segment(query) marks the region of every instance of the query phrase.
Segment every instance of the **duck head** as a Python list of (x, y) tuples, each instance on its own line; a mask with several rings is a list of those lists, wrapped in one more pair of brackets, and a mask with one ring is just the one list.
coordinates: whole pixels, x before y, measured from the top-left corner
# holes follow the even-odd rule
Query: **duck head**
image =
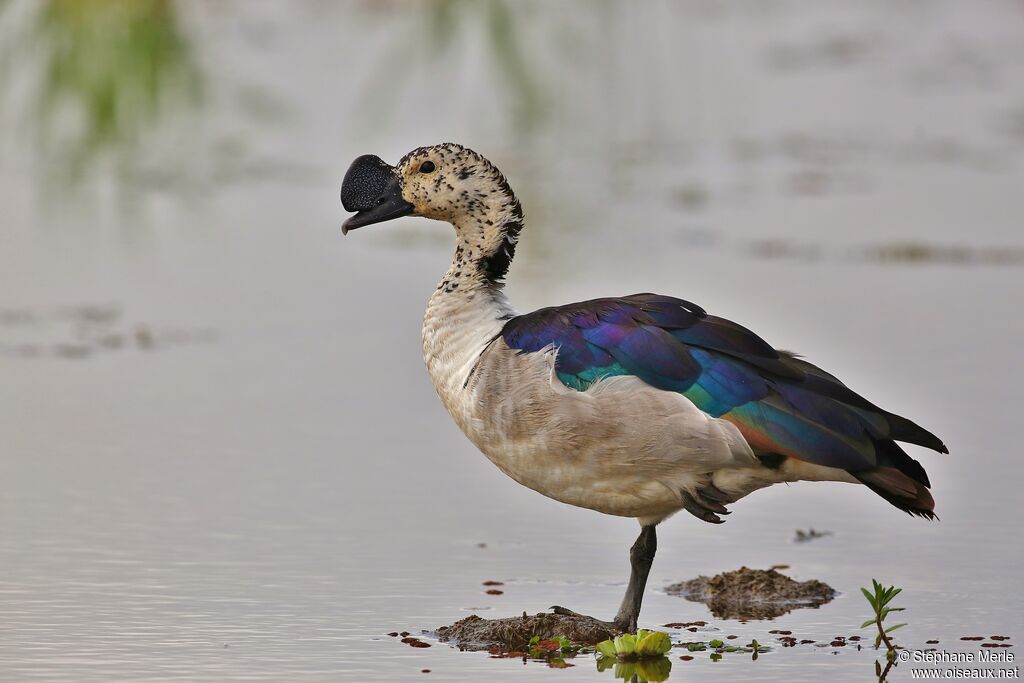
[(345, 175), (341, 190), (341, 200), (345, 210), (358, 213), (345, 221), (342, 232), (408, 215), (419, 216), (458, 224), (461, 218), (486, 210), (489, 206), (510, 203), (515, 199), (504, 176), (485, 158), (468, 148), (450, 142), (417, 149), (404, 156), (394, 168), (375, 155), (361, 155), (351, 165)]
[(341, 199), (345, 209), (357, 213), (345, 221), (342, 227), (343, 232), (408, 215), (418, 216), (452, 223), (460, 243), (459, 252), (464, 259), (473, 259), (479, 263), (480, 271), (490, 280), (501, 279), (507, 270), (522, 224), (523, 214), (519, 203), (504, 176), (487, 159), (470, 149), (452, 142), (415, 149), (405, 156), (393, 167), (374, 155), (364, 155), (355, 160), (346, 173), (341, 190)]

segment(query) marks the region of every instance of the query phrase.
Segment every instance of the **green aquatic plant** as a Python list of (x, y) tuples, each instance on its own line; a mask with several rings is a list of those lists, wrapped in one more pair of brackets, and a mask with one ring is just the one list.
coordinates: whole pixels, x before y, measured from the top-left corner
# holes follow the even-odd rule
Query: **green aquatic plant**
[(545, 658), (550, 657), (552, 653), (575, 654), (581, 650), (582, 646), (572, 642), (571, 640), (563, 635), (555, 636), (549, 639), (543, 639), (538, 635), (534, 635), (529, 642), (529, 652), (531, 657), (538, 658)]
[(883, 623), (890, 613), (906, 609), (889, 606), (893, 598), (903, 590), (894, 586), (884, 587), (876, 580), (872, 578), (872, 591), (862, 587), (861, 591), (871, 606), (874, 612), (874, 616), (862, 623), (861, 628), (876, 627), (875, 648), (878, 649), (883, 643), (886, 648), (886, 664), (884, 669), (879, 661), (875, 661), (875, 673), (879, 682), (885, 681), (889, 672), (895, 664), (898, 646), (893, 642), (888, 634), (908, 624), (904, 623), (889, 625)]
[(721, 660), (723, 654), (732, 653), (748, 653), (752, 654), (752, 659), (756, 660), (759, 653), (765, 652), (769, 649), (762, 645), (754, 638), (748, 645), (736, 645), (728, 644), (724, 641), (720, 639), (713, 639), (707, 642), (699, 641), (695, 642), (681, 643), (680, 646), (686, 648), (688, 652), (704, 652), (711, 650), (709, 657), (713, 661), (717, 661)]
[(663, 656), (671, 650), (672, 644), (668, 634), (660, 631), (648, 631), (640, 628), (635, 634), (624, 633), (613, 639), (606, 640), (597, 644), (596, 649), (601, 656), (623, 660), (633, 660)]
[(872, 579), (873, 591), (862, 587), (861, 591), (871, 606), (874, 612), (874, 616), (862, 623), (861, 628), (866, 628), (874, 625), (878, 632), (875, 639), (875, 648), (877, 649), (884, 643), (887, 650), (887, 658), (889, 662), (893, 661), (896, 655), (897, 647), (890, 638), (888, 634), (908, 624), (902, 623), (887, 626), (883, 623), (890, 613), (906, 609), (888, 606), (893, 598), (903, 590), (894, 586), (884, 587), (876, 580)]

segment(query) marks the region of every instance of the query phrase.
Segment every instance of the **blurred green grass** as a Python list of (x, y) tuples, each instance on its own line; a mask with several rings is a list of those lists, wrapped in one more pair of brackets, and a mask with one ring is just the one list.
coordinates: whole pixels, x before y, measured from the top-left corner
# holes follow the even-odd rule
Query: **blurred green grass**
[[(41, 162), (53, 173), (74, 184), (83, 180), (93, 165), (111, 157), (119, 168), (129, 168), (140, 143), (166, 117), (202, 103), (205, 81), (175, 2), (171, 0), (49, 0), (33, 5), (36, 14), (26, 23), (26, 34), (18, 43), (27, 49), (14, 53), (19, 59), (30, 55), (35, 70), (26, 121)], [(0, 10), (7, 14), (12, 6), (8, 2)]]

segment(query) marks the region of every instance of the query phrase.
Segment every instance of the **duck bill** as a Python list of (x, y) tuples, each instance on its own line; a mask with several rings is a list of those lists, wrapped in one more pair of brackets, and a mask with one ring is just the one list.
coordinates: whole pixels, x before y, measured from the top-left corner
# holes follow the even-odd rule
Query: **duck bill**
[(395, 169), (374, 155), (363, 155), (354, 161), (346, 173), (341, 190), (341, 199), (345, 210), (357, 213), (343, 223), (342, 231), (345, 235), (350, 230), (408, 215), (413, 212), (414, 206), (403, 199), (401, 179)]
[(411, 214), (414, 210), (414, 206), (402, 198), (401, 189), (396, 182), (396, 190), (381, 198), (381, 203), (369, 209), (360, 211), (346, 220), (342, 226), (342, 233), (346, 235), (349, 231), (365, 226), (390, 220)]

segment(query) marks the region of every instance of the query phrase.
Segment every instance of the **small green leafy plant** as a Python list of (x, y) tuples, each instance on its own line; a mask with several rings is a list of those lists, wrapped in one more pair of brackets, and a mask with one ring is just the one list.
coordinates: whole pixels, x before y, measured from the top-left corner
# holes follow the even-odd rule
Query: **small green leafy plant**
[(746, 645), (736, 645), (728, 644), (724, 641), (720, 639), (713, 639), (706, 642), (699, 641), (695, 642), (681, 643), (680, 646), (686, 648), (688, 652), (705, 652), (711, 649), (710, 658), (714, 661), (720, 661), (724, 653), (748, 653), (752, 654), (752, 659), (756, 660), (759, 653), (767, 652), (768, 648), (762, 645), (755, 639)]
[(623, 660), (633, 660), (663, 656), (671, 650), (672, 644), (668, 634), (660, 631), (650, 631), (639, 629), (636, 634), (623, 633), (612, 640), (606, 640), (597, 644), (596, 648), (598, 653), (605, 657)]
[(529, 653), (531, 657), (538, 658), (545, 658), (550, 657), (552, 653), (575, 654), (581, 649), (580, 645), (574, 644), (571, 640), (566, 637), (561, 635), (552, 637), (551, 639), (543, 639), (538, 635), (534, 635), (529, 642)]
[(867, 620), (862, 624), (861, 629), (875, 625), (878, 632), (875, 639), (875, 648), (877, 649), (884, 643), (887, 650), (887, 659), (891, 662), (895, 659), (897, 647), (889, 637), (892, 632), (908, 624), (900, 623), (892, 625), (885, 625), (884, 621), (891, 612), (902, 611), (906, 608), (893, 607), (889, 606), (893, 598), (903, 590), (894, 586), (884, 587), (876, 580), (872, 579), (873, 592), (865, 588), (860, 588), (863, 594), (870, 604), (874, 612), (873, 618)]

